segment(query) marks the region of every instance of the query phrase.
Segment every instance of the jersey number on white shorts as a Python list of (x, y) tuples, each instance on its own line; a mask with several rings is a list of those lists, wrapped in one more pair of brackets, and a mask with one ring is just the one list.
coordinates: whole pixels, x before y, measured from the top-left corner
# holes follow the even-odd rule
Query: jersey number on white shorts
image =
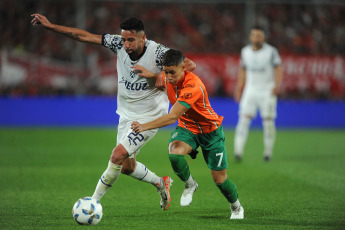
[(130, 145), (132, 145), (132, 143), (135, 145), (137, 145), (137, 141), (140, 142), (144, 140), (144, 136), (142, 134), (138, 133), (131, 132), (128, 136)]

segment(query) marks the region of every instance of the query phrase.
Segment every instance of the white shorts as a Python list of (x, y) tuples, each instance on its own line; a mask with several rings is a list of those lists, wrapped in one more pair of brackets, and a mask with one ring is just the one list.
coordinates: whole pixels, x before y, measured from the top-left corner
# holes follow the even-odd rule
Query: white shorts
[(275, 119), (277, 115), (276, 109), (277, 105), (277, 98), (275, 95), (263, 94), (244, 94), (240, 101), (239, 114), (240, 116), (244, 115), (248, 115), (252, 117), (256, 117), (257, 111), (258, 109), (260, 112), (260, 114), (262, 118), (268, 118)]
[[(120, 118), (118, 126), (117, 141), (117, 145), (122, 144), (127, 151), (129, 155), (130, 158), (134, 158), (135, 156), (139, 154), (140, 148), (144, 146), (149, 140), (153, 138), (156, 133), (157, 133), (158, 129), (147, 130), (143, 132), (139, 133), (136, 133), (131, 130), (131, 125), (132, 121), (125, 120)], [(149, 121), (147, 120), (136, 120), (141, 123), (145, 123)]]

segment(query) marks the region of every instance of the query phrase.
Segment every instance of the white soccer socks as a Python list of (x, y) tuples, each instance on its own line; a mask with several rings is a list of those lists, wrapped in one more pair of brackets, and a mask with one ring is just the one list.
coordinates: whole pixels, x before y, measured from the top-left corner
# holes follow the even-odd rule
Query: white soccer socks
[(244, 219), (244, 210), (240, 203), (238, 199), (237, 200), (235, 203), (230, 203), (231, 214), (230, 219)]
[(186, 180), (185, 182), (187, 186), (187, 187), (191, 187), (195, 185), (196, 183), (196, 182), (191, 175), (190, 175), (188, 179), (187, 178), (187, 182)]
[(116, 165), (109, 161), (108, 166), (108, 167), (103, 174), (98, 182), (94, 193), (92, 196), (92, 198), (94, 198), (98, 200), (100, 200), (103, 196), (109, 189), (114, 183), (120, 174), (121, 173), (122, 165)]
[(264, 120), (263, 122), (264, 140), (264, 156), (266, 161), (269, 161), (272, 155), (272, 153), (275, 141), (276, 133), (276, 129), (275, 125), (274, 120)]
[(154, 173), (149, 170), (146, 166), (141, 163), (137, 161), (136, 162), (136, 167), (133, 173), (130, 174), (130, 176), (136, 179), (149, 183), (153, 184), (157, 189), (161, 189), (164, 185), (164, 184), (161, 178), (159, 177)]
[(241, 205), (238, 199), (233, 203), (230, 203), (231, 210), (232, 209), (236, 209), (234, 210), (239, 209), (237, 208), (241, 206)]
[(235, 155), (239, 157), (239, 158), (242, 157), (243, 152), (245, 144), (247, 140), (249, 129), (249, 128), (251, 121), (252, 120), (247, 117), (243, 116), (240, 116), (237, 126), (236, 125), (234, 144), (234, 148)]

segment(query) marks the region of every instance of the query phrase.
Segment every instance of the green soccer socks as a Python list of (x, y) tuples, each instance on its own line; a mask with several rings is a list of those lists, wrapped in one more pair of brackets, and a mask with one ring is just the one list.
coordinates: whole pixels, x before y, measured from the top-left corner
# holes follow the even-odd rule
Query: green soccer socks
[(190, 176), (190, 173), (189, 166), (183, 155), (169, 154), (169, 158), (173, 169), (176, 175), (183, 181), (187, 181)]
[(230, 203), (233, 203), (237, 201), (238, 196), (235, 184), (234, 184), (228, 179), (227, 179), (221, 184), (216, 184), (217, 186), (225, 197)]

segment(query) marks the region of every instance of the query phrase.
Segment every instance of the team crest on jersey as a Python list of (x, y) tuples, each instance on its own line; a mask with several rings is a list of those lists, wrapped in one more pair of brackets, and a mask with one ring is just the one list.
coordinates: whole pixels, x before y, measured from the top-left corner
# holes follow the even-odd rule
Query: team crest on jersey
[(132, 79), (138, 74), (143, 72), (140, 70), (136, 70), (134, 71), (130, 71), (130, 76)]
[(182, 98), (187, 99), (191, 98), (192, 97), (192, 93), (185, 93), (182, 97)]
[(136, 74), (135, 75), (134, 71), (130, 71), (130, 77), (133, 79), (134, 78)]

